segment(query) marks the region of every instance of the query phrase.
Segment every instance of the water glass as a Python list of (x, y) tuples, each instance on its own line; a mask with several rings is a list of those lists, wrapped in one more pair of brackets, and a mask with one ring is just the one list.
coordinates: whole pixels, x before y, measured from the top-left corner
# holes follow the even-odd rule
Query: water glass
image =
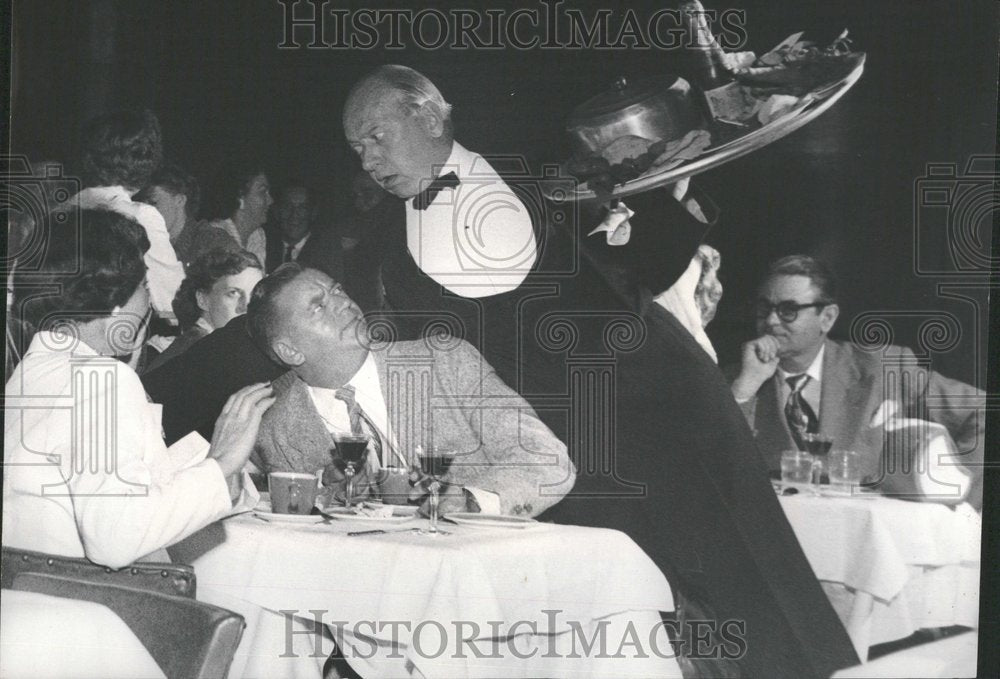
[(787, 450), (782, 452), (781, 459), (781, 477), (782, 487), (797, 485), (802, 486), (812, 483), (814, 458), (808, 452), (797, 450)]
[(862, 467), (862, 458), (859, 452), (847, 450), (835, 450), (830, 453), (827, 466), (831, 485), (839, 490), (850, 490), (859, 485), (863, 478)]

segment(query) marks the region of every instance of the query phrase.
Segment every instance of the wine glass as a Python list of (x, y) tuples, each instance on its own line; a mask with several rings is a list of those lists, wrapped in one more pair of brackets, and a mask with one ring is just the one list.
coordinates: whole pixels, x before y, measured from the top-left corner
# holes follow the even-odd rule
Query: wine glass
[(369, 440), (368, 436), (364, 434), (348, 434), (334, 433), (333, 437), (336, 448), (333, 454), (341, 459), (345, 465), (344, 472), (346, 478), (344, 498), (345, 505), (349, 510), (352, 506), (354, 490), (354, 477), (357, 472), (364, 468)]
[(430, 527), (425, 531), (421, 531), (422, 534), (433, 535), (441, 534), (437, 526), (439, 515), (440, 489), (443, 482), (441, 477), (446, 474), (455, 458), (453, 453), (431, 453), (419, 457), (421, 471), (431, 479), (427, 487), (430, 495), (429, 504)]

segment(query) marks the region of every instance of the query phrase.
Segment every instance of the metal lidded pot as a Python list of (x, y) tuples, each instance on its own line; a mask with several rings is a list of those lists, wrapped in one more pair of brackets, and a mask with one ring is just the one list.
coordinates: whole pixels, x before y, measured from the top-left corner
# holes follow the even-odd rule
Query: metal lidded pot
[(567, 123), (567, 129), (575, 151), (585, 154), (599, 154), (602, 149), (618, 138), (631, 135), (645, 138), (652, 142), (679, 138), (691, 130), (702, 126), (702, 117), (698, 103), (688, 82), (680, 77), (668, 76), (662, 79), (631, 82), (620, 76), (610, 89), (591, 98), (574, 109)]

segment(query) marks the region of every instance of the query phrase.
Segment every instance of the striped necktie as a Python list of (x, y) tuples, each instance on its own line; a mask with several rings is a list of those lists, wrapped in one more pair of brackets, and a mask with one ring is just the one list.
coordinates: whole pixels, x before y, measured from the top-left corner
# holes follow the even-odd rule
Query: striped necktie
[(336, 390), (335, 398), (344, 401), (347, 406), (350, 420), (352, 435), (368, 435), (380, 466), (384, 469), (385, 463), (383, 456), (383, 443), (378, 429), (357, 402), (355, 396), (356, 392), (353, 386), (348, 385)]
[(808, 374), (793, 375), (785, 379), (791, 389), (791, 391), (785, 405), (785, 415), (792, 436), (800, 450), (806, 450), (803, 439), (803, 434), (810, 433), (817, 433), (819, 428), (818, 418), (812, 408), (802, 395), (802, 391), (810, 379)]

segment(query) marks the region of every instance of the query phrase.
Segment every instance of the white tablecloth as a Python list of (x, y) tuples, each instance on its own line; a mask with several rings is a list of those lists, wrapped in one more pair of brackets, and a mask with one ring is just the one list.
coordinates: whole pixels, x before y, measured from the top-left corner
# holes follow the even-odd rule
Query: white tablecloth
[(782, 506), (809, 561), (864, 659), (869, 646), (906, 637), (919, 629), (957, 625), (978, 626), (981, 530), (981, 517), (967, 504), (953, 509), (943, 505), (905, 501), (881, 497), (840, 498), (816, 497), (801, 494), (781, 497)]
[(100, 604), (35, 593), (4, 589), (0, 600), (0, 676), (4, 679), (158, 679), (165, 676), (143, 645), (124, 622), (108, 608)]
[(874, 661), (835, 672), (832, 679), (909, 679), (914, 677), (950, 679), (972, 678), (977, 676), (978, 633), (969, 632), (964, 634), (921, 645), (881, 657)]
[[(248, 604), (269, 611), (293, 611), (300, 619), (342, 624), (340, 640), (352, 647), (343, 650), (351, 663), (379, 676), (396, 676), (406, 668), (429, 677), (628, 677), (681, 676), (657, 612), (674, 610), (670, 588), (663, 574), (629, 537), (615, 530), (539, 524), (523, 530), (485, 529), (447, 525), (450, 535), (432, 538), (412, 533), (351, 537), (345, 533), (372, 527), (348, 521), (309, 526), (269, 523), (244, 514), (208, 528), (171, 549), (173, 557), (195, 566), (200, 598), (240, 611), (236, 604)], [(284, 638), (268, 641), (273, 655), (284, 652)], [(588, 652), (584, 650), (596, 632), (598, 644)], [(495, 645), (482, 641), (488, 637), (505, 640)], [(251, 628), (246, 636), (263, 638)]]

